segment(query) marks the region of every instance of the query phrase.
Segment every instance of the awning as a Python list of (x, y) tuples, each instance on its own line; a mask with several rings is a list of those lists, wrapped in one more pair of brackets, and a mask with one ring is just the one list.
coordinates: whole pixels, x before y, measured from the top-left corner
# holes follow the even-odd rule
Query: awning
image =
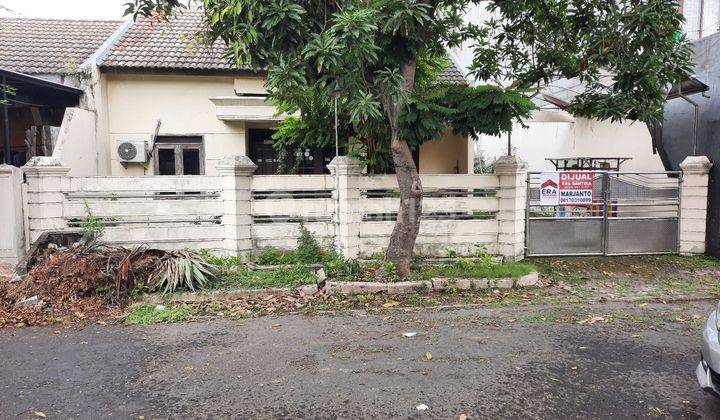
[(67, 86), (24, 74), (11, 71), (6, 69), (0, 68), (0, 84), (10, 86), (13, 92), (8, 98), (8, 103), (10, 107), (27, 106), (60, 108), (78, 106), (83, 90)]
[(60, 109), (78, 106), (83, 91), (79, 89), (52, 82), (35, 77), (0, 68), (0, 123), (2, 127), (3, 161), (7, 164), (12, 164), (12, 149), (9, 108), (43, 108)]

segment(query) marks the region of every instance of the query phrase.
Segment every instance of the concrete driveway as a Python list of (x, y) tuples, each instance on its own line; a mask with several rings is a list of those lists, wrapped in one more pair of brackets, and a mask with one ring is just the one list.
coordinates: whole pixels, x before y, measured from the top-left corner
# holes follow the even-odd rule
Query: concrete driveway
[[(712, 309), (714, 301), (674, 305), (603, 304), (579, 309), (589, 316), (586, 323), (564, 320), (553, 307), (474, 309), (361, 312), (311, 316), (291, 315), (234, 321), (220, 319), (197, 322), (143, 326), (88, 326), (83, 329), (30, 328), (0, 332), (0, 418), (35, 418), (36, 410), (51, 418), (250, 418), (460, 418), (462, 414), (472, 418), (720, 418), (720, 401), (697, 389), (693, 371), (698, 358), (698, 314), (704, 318)], [(667, 319), (689, 320), (694, 316), (695, 322), (674, 322)], [(407, 332), (419, 333), (413, 337), (402, 336)], [(428, 410), (417, 411), (423, 403)]]

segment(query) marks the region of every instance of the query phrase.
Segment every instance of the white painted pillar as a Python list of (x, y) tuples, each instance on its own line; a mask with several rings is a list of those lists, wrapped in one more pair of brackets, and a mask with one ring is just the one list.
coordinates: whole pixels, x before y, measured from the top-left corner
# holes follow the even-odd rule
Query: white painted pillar
[(712, 164), (706, 156), (688, 156), (680, 165), (683, 172), (681, 191), (680, 232), (680, 253), (684, 255), (704, 254), (706, 247), (706, 233), (709, 171)]
[(30, 159), (22, 168), (25, 174), (27, 183), (27, 205), (28, 213), (27, 217), (30, 240), (30, 244), (34, 243), (43, 232), (61, 231), (67, 228), (67, 222), (63, 215), (63, 204), (65, 200), (63, 192), (63, 185), (67, 180), (67, 175), (70, 170), (61, 159), (52, 157), (38, 156)]
[(496, 252), (504, 257), (504, 261), (517, 261), (524, 258), (525, 227), (525, 217), (527, 193), (527, 164), (516, 156), (502, 156), (493, 163), (494, 172), (499, 178), (500, 187), (497, 193), (499, 204), (499, 210), (497, 215), (498, 227), (498, 242)]
[(334, 190), (333, 195), (334, 200), (338, 203), (334, 220), (336, 221), (335, 228), (336, 242), (339, 246), (340, 250), (346, 259), (356, 259), (360, 254), (360, 228), (362, 213), (360, 201), (361, 197), (361, 191), (359, 187), (359, 180), (363, 170), (363, 166), (357, 158), (346, 156), (337, 156), (327, 165), (333, 177), (338, 176), (338, 189)]
[(5, 263), (16, 264), (24, 255), (24, 224), (22, 194), (22, 183), (23, 181), (22, 172), (19, 168), (8, 165), (0, 165), (0, 209), (0, 222), (2, 226), (0, 229), (0, 263)]
[(223, 204), (222, 224), (224, 228), (223, 254), (232, 256), (239, 255), (247, 257), (251, 254), (253, 249), (252, 240), (252, 199), (251, 192), (252, 178), (257, 166), (246, 156), (225, 156), (216, 166), (217, 173), (222, 179), (222, 185), (221, 200)]

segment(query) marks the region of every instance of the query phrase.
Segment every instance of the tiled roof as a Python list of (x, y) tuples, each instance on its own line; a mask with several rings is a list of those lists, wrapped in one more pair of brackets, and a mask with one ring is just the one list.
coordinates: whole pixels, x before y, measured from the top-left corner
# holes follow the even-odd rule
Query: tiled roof
[(224, 46), (220, 40), (213, 47), (195, 40), (195, 35), (201, 27), (203, 20), (202, 12), (190, 11), (184, 11), (177, 14), (168, 21), (163, 21), (150, 17), (139, 18), (125, 33), (102, 60), (99, 65), (105, 68), (120, 68), (140, 70), (231, 70), (235, 68), (223, 56)]
[(120, 21), (63, 20), (49, 19), (8, 18), (0, 18), (0, 67), (17, 72), (29, 74), (56, 74), (72, 72), (98, 49), (115, 31), (121, 25)]
[[(230, 71), (238, 69), (222, 56), (226, 48), (220, 40), (211, 46), (195, 40), (195, 35), (203, 24), (203, 14), (198, 11), (186, 11), (174, 15), (169, 21), (160, 21), (154, 18), (139, 18), (109, 51), (99, 64), (102, 68), (118, 68), (130, 70), (146, 70), (150, 71), (173, 70), (200, 71)], [(454, 62), (440, 77), (443, 81), (467, 84), (466, 80)]]
[(444, 70), (439, 77), (440, 81), (461, 84), (468, 84), (467, 79), (464, 77), (462, 72), (455, 62), (451, 60), (451, 64), (446, 68)]

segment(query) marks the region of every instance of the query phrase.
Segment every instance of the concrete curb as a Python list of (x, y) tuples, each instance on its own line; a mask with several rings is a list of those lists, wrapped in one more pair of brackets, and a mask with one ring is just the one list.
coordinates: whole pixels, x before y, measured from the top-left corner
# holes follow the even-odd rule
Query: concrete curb
[(216, 301), (225, 301), (245, 299), (262, 299), (270, 296), (275, 297), (280, 297), (292, 295), (298, 293), (308, 295), (313, 295), (318, 293), (320, 289), (318, 285), (312, 284), (298, 287), (293, 289), (289, 288), (244, 289), (226, 291), (198, 292), (189, 292), (167, 295), (149, 295), (144, 298), (142, 302), (157, 304), (170, 302), (175, 303), (206, 303)]
[(319, 285), (306, 285), (295, 288), (276, 288), (202, 292), (190, 292), (168, 295), (149, 295), (142, 300), (148, 303), (157, 304), (170, 302), (177, 303), (204, 303), (221, 300), (260, 299), (270, 296), (281, 297), (295, 294), (314, 295), (320, 292), (345, 296), (351, 296), (360, 294), (383, 293), (391, 295), (398, 295), (455, 290), (503, 289), (536, 287), (540, 285), (538, 272), (534, 272), (518, 279), (506, 278), (489, 279), (449, 278), (435, 278), (424, 281), (410, 281), (390, 283), (374, 282), (338, 282), (328, 281)]

